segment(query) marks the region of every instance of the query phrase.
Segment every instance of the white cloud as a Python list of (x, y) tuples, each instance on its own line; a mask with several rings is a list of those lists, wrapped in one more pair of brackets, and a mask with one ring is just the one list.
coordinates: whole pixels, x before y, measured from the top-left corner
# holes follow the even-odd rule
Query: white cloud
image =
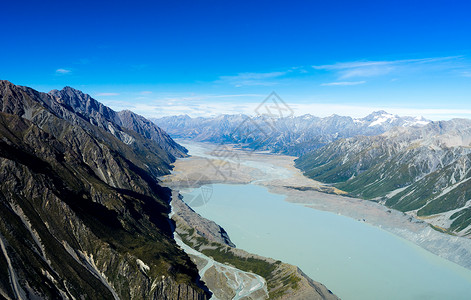
[(407, 68), (421, 68), (439, 65), (443, 67), (458, 59), (463, 58), (460, 56), (450, 56), (446, 57), (438, 57), (432, 58), (412, 59), (381, 61), (360, 61), (346, 62), (327, 65), (323, 65), (311, 66), (317, 70), (322, 70), (336, 72), (340, 79), (344, 79), (358, 77), (368, 77), (384, 75), (397, 71), (403, 70), (401, 71), (407, 70)]
[(338, 82), (322, 83), (321, 86), (349, 86), (358, 85), (366, 83), (366, 81), (345, 81), (341, 82)]
[[(165, 116), (178, 115), (186, 114), (192, 117), (210, 117), (217, 116), (221, 114), (240, 114), (255, 115), (255, 110), (259, 105), (264, 95), (257, 95), (257, 97), (249, 97), (243, 103), (236, 98), (243, 95), (232, 95), (233, 97), (215, 102), (213, 98), (232, 96), (230, 95), (212, 95), (208, 96), (179, 97), (158, 99), (151, 102), (146, 101), (141, 102), (111, 101), (102, 101), (116, 110), (128, 109), (149, 118), (157, 118)], [(319, 117), (326, 117), (334, 114), (358, 118), (363, 117), (375, 111), (384, 110), (390, 113), (402, 116), (424, 117), (433, 120), (446, 120), (454, 118), (466, 118), (471, 119), (471, 109), (459, 109), (423, 108), (393, 107), (377, 105), (369, 105), (361, 104), (357, 105), (349, 104), (317, 103), (298, 103), (288, 102), (288, 104), (296, 116), (307, 114), (311, 114)]]
[(113, 96), (121, 95), (118, 93), (109, 93), (106, 92), (102, 93), (98, 93), (94, 96), (100, 97)]
[(55, 71), (57, 75), (58, 74), (63, 75), (71, 73), (71, 70), (69, 69), (60, 68)]
[(257, 94), (249, 94), (205, 94), (199, 95), (189, 94), (191, 95), (165, 94), (152, 100), (146, 97), (142, 97), (136, 98), (131, 101), (115, 100), (101, 100), (104, 104), (109, 106), (118, 111), (128, 109), (147, 117), (159, 117), (173, 115), (187, 114), (193, 116), (215, 116), (222, 113), (231, 114), (239, 114), (237, 113), (251, 114), (259, 104), (267, 95)]
[(152, 94), (152, 91), (141, 91), (140, 94), (143, 95), (148, 95)]
[(222, 76), (215, 82), (220, 83), (227, 83), (236, 87), (247, 86), (270, 86), (278, 83), (274, 80), (286, 74), (288, 72), (270, 72), (266, 73), (240, 73), (234, 76)]

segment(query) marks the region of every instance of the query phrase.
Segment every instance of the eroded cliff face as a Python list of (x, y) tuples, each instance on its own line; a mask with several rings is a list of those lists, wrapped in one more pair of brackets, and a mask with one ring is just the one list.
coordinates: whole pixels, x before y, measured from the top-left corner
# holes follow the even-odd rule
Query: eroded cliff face
[(207, 299), (210, 295), (199, 279), (196, 267), (174, 241), (168, 217), (170, 191), (158, 185), (156, 176), (167, 173), (173, 155), (162, 155), (164, 147), (132, 130), (120, 129), (121, 133), (129, 134), (133, 141), (118, 138), (116, 133), (102, 128), (66, 107), (50, 95), (0, 81), (0, 155), (0, 296), (13, 299), (42, 298), (89, 299)]

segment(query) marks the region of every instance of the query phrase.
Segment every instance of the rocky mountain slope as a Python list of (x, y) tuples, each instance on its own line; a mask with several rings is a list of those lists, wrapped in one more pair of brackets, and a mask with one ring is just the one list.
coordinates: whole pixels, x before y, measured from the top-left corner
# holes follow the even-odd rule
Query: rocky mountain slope
[(90, 96), (70, 87), (66, 87), (60, 91), (54, 89), (47, 94), (54, 96), (64, 106), (68, 108), (91, 123), (111, 133), (122, 141), (128, 144), (132, 144), (130, 139), (134, 136), (129, 137), (129, 133), (125, 129), (131, 130), (138, 133), (148, 139), (155, 141), (159, 147), (165, 150), (158, 153), (163, 157), (168, 156), (168, 160), (172, 160), (176, 157), (185, 157), (187, 150), (173, 141), (167, 133), (158, 127), (152, 122), (143, 117), (128, 110), (117, 112), (97, 101)]
[(297, 117), (271, 118), (264, 116), (251, 117), (244, 115), (224, 115), (213, 118), (192, 118), (186, 115), (180, 116), (165, 117), (157, 119), (152, 119), (156, 124), (164, 129), (174, 138), (187, 138), (192, 140), (219, 143), (232, 143), (241, 144), (245, 147), (298, 156), (321, 147), (335, 140), (360, 135), (372, 136), (383, 133), (397, 126), (404, 127), (420, 127), (430, 122), (422, 118), (402, 117), (389, 114), (383, 111), (377, 111), (364, 118), (356, 119), (335, 115), (324, 118), (307, 115)]
[(450, 121), (433, 122), (421, 128), (395, 128), (381, 135), (370, 137), (363, 136), (339, 140), (302, 156), (296, 162), (297, 167), (303, 170), (307, 176), (320, 181), (333, 184), (338, 188), (348, 192), (352, 195), (379, 201), (390, 207), (406, 212), (424, 219), (440, 228), (459, 235), (471, 235), (471, 187), (469, 179), (471, 178), (471, 120), (455, 119)]
[[(10, 299), (60, 298), (65, 299), (207, 299), (211, 295), (199, 280), (196, 267), (173, 240), (172, 227), (168, 220), (170, 191), (158, 185), (157, 176), (168, 173), (175, 156), (185, 156), (184, 149), (176, 145), (164, 132), (134, 115), (135, 122), (129, 120), (129, 115), (122, 117), (89, 97), (69, 88), (63, 90), (66, 95), (59, 92), (41, 93), (25, 87), (16, 86), (6, 81), (0, 81), (0, 274), (0, 296)], [(147, 137), (137, 132), (141, 129), (151, 131)]]

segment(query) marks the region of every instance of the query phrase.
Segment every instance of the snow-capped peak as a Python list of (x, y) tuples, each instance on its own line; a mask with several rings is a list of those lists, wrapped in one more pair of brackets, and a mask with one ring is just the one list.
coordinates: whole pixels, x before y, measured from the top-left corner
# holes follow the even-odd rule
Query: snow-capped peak
[(388, 113), (384, 111), (380, 111), (380, 112), (373, 113), (372, 116), (374, 113), (374, 121), (368, 126), (371, 127), (381, 125), (386, 122), (388, 123), (392, 123), (394, 121), (398, 119), (398, 116), (393, 115)]

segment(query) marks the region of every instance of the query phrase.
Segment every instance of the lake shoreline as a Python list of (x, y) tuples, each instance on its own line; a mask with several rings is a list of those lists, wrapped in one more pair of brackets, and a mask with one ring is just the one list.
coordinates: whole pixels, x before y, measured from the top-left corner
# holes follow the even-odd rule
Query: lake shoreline
[[(177, 160), (173, 173), (166, 177), (165, 181), (178, 188), (186, 188), (197, 187), (207, 184), (252, 184), (266, 187), (269, 192), (285, 196), (285, 201), (302, 205), (314, 209), (341, 215), (369, 224), (387, 231), (407, 240), (439, 256), (471, 270), (471, 240), (466, 238), (453, 236), (436, 231), (426, 222), (372, 201), (338, 195), (333, 193), (324, 193), (318, 190), (324, 185), (308, 178), (303, 175), (300, 170), (294, 167), (294, 156), (277, 155), (247, 151), (228, 146), (224, 146), (225, 155), (214, 155), (214, 153), (221, 154), (219, 150), (220, 145), (187, 141), (179, 141), (190, 150), (191, 157)], [(296, 188), (301, 188), (309, 190), (301, 190)]]
[(213, 198), (205, 204), (190, 206), (200, 215), (222, 226), (239, 249), (285, 262), (299, 267), (310, 277), (320, 281), (342, 298), (355, 300), (374, 299), (465, 299), (471, 292), (471, 272), (467, 269), (437, 256), (417, 245), (392, 233), (365, 222), (359, 222), (352, 218), (330, 212), (313, 209), (286, 201), (285, 196), (267, 191), (267, 187), (255, 184), (215, 184), (210, 187), (204, 186), (182, 192), (184, 203), (193, 203), (191, 199), (196, 195), (200, 195), (205, 188), (213, 189)]

